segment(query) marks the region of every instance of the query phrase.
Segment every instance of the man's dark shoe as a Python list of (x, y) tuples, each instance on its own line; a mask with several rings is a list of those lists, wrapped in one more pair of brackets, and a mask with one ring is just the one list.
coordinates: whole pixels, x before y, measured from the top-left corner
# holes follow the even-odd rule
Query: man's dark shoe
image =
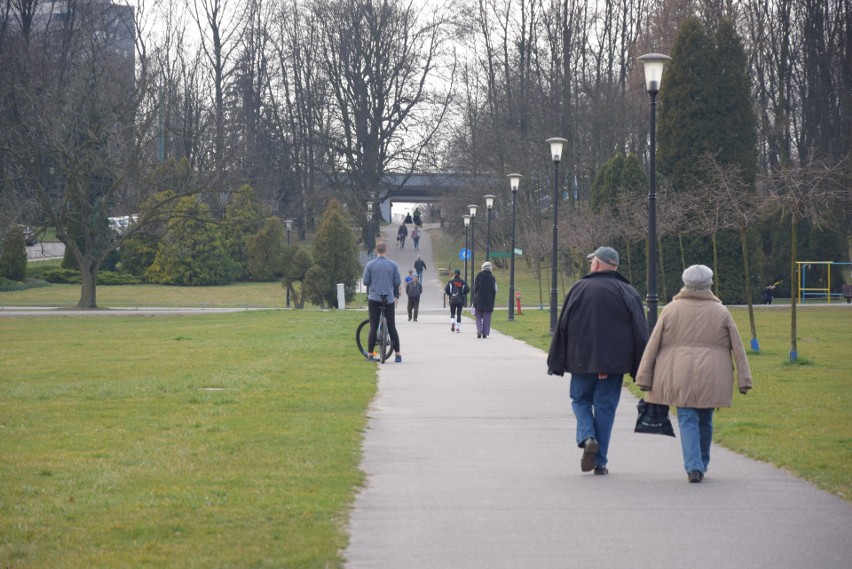
[(699, 471), (695, 470), (689, 473), (688, 478), (690, 483), (700, 483), (703, 479), (703, 473)]
[(601, 466), (599, 465), (594, 467), (594, 474), (597, 475), (606, 475), (608, 474), (608, 470), (605, 466)]
[(581, 460), (581, 472), (587, 472), (592, 471), (595, 467), (596, 454), (599, 447), (598, 442), (593, 438), (587, 438), (584, 444), (584, 451)]

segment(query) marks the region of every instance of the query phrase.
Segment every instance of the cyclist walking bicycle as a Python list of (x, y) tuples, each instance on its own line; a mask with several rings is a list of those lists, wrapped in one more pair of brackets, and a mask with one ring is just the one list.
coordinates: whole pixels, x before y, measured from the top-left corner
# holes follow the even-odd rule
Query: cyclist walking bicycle
[(395, 362), (402, 362), (399, 337), (395, 323), (394, 311), (399, 298), (399, 288), (402, 282), (398, 266), (395, 262), (387, 258), (387, 243), (379, 242), (375, 246), (376, 258), (366, 264), (362, 280), (368, 291), (367, 295), (370, 324), (368, 343), (368, 361), (380, 361), (374, 354), (377, 337), (377, 331), (383, 303), (393, 297), (393, 304), (386, 303), (384, 313), (395, 356)]

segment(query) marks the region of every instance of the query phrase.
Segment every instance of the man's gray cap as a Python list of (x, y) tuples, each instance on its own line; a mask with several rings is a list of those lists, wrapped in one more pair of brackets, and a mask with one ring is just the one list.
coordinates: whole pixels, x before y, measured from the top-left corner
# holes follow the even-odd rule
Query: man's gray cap
[(619, 255), (616, 250), (611, 247), (605, 246), (601, 246), (592, 253), (586, 256), (588, 259), (592, 259), (596, 257), (601, 261), (609, 265), (618, 266), (619, 262)]

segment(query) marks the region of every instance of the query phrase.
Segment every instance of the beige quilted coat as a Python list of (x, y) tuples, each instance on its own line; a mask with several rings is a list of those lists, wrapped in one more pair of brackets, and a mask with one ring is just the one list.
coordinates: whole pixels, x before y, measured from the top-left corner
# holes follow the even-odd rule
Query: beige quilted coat
[(731, 406), (734, 383), (734, 362), (736, 366), (739, 391), (752, 388), (752, 379), (747, 357), (736, 326), (728, 310), (711, 292), (684, 289), (662, 311), (644, 352), (636, 378), (636, 384), (642, 388), (651, 388), (644, 396), (647, 402), (683, 407), (714, 408)]

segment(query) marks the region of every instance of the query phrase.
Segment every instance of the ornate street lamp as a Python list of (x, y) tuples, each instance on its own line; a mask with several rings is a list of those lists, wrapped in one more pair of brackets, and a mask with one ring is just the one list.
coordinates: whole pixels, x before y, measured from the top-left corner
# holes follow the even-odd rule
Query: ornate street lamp
[(491, 212), (493, 207), (495, 196), (490, 194), (483, 197), (486, 201), (487, 215), (487, 227), (486, 250), (486, 261), (490, 261), (490, 228)]
[(471, 254), (470, 253), (471, 261), (471, 273), (472, 275), (475, 271), (475, 221), (476, 213), (478, 206), (475, 204), (470, 204), (468, 207), (470, 212), (471, 232), (471, 244), (470, 248)]
[(557, 317), (557, 273), (558, 253), (557, 249), (558, 229), (558, 205), (559, 201), (558, 180), (558, 169), (561, 158), (563, 145), (568, 142), (565, 138), (554, 137), (545, 140), (550, 146), (551, 154), (554, 165), (554, 184), (553, 205), (552, 249), (551, 262), (552, 266), (551, 273), (550, 312), (550, 334), (553, 335), (556, 329)]
[[(293, 221), (292, 219), (285, 219), (285, 223), (287, 234), (287, 244), (289, 249), (290, 243), (290, 237)], [(290, 308), (290, 288), (288, 285), (286, 293), (286, 307)]]
[(672, 59), (668, 55), (657, 53), (651, 53), (638, 57), (644, 66), (646, 89), (650, 97), (650, 156), (649, 169), (650, 189), (648, 197), (648, 230), (647, 295), (646, 299), (647, 309), (647, 321), (650, 331), (654, 328), (657, 321), (658, 300), (657, 289), (657, 240), (656, 217), (656, 123), (656, 97), (660, 90), (662, 77), (665, 64)]
[(468, 229), (471, 223), (471, 215), (462, 215), (465, 229), (465, 236), (464, 273), (464, 279), (467, 283), (468, 273), (468, 259), (469, 255), (468, 250), (469, 246), (468, 241)]
[(510, 279), (509, 290), (508, 313), (508, 321), (514, 320), (514, 298), (515, 252), (516, 212), (516, 198), (520, 180), (523, 175), (514, 173), (508, 175), (510, 181), (510, 185), (512, 193), (512, 222), (511, 241), (510, 264)]

